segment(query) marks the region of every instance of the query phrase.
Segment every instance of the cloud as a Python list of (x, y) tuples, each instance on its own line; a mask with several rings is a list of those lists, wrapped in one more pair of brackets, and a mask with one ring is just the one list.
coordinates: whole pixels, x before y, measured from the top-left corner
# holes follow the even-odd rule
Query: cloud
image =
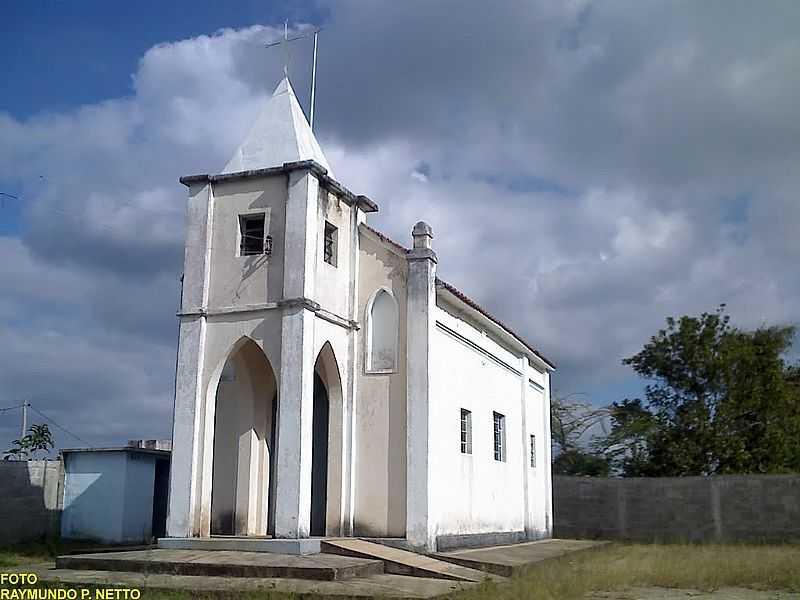
[[(423, 218), (433, 225), (441, 273), (527, 337), (561, 365), (554, 386), (564, 391), (588, 391), (598, 403), (631, 391), (630, 376), (619, 359), (636, 351), (667, 315), (708, 310), (727, 301), (736, 321), (747, 326), (798, 319), (800, 302), (798, 177), (800, 84), (795, 76), (800, 56), (791, 17), (800, 7), (791, 1), (768, 13), (749, 3), (496, 3), (490, 12), (455, 2), (322, 2), (330, 19), (320, 39), (317, 122), (321, 142), (341, 181), (354, 191), (372, 196), (382, 208), (372, 223), (406, 244), (413, 224)], [(177, 176), (221, 169), (280, 75), (280, 56), (260, 47), (283, 30), (255, 25), (157, 45), (141, 56), (130, 96), (21, 120), (0, 113), (0, 181), (23, 196), (20, 231), (2, 238), (0, 387), (3, 406), (26, 398), (95, 443), (169, 435), (185, 194)], [(297, 43), (290, 67), (295, 86), (306, 103), (308, 44)], [(14, 422), (3, 419), (0, 440), (16, 434)]]

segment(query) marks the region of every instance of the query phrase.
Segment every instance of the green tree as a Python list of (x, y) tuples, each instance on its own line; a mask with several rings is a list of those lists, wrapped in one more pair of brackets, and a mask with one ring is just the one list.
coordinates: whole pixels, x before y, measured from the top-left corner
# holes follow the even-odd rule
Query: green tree
[(595, 452), (583, 444), (584, 437), (594, 428), (602, 423), (608, 414), (608, 410), (603, 408), (594, 408), (589, 403), (568, 402), (566, 398), (553, 397), (551, 401), (551, 436), (554, 474), (565, 475), (608, 476), (610, 467), (608, 460), (601, 454)]
[(611, 430), (608, 435), (596, 439), (593, 444), (596, 452), (606, 456), (611, 467), (617, 472), (630, 477), (651, 475), (651, 449), (654, 445), (652, 440), (657, 430), (657, 421), (639, 399), (632, 400), (627, 399), (619, 403), (614, 403), (610, 408), (609, 416), (611, 423)]
[(731, 325), (723, 304), (716, 312), (693, 317), (667, 318), (667, 327), (654, 335), (639, 353), (622, 361), (648, 381), (645, 390), (645, 401), (638, 399), (614, 403), (610, 408), (611, 431), (596, 447), (602, 447), (616, 469), (626, 476), (669, 476), (738, 473), (775, 473), (800, 471), (800, 373), (797, 366), (787, 365), (784, 357), (791, 347), (796, 328), (789, 326), (762, 327), (752, 331), (739, 330)]
[(598, 454), (579, 448), (571, 448), (567, 450), (559, 452), (553, 461), (553, 474), (560, 475), (586, 476), (599, 477), (607, 477), (610, 473), (610, 465), (608, 460), (602, 455)]
[(42, 451), (46, 453), (54, 446), (52, 435), (47, 424), (38, 425), (34, 424), (29, 429), (27, 434), (20, 439), (13, 440), (11, 448), (5, 452), (4, 460), (27, 460), (28, 458), (35, 457), (36, 452)]

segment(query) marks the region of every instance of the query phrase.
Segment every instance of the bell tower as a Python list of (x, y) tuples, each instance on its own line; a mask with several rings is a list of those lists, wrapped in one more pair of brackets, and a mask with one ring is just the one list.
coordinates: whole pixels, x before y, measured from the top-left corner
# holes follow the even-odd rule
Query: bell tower
[[(349, 411), (355, 387), (351, 360), (358, 329), (355, 304), (359, 224), (378, 207), (366, 197), (354, 195), (333, 179), (332, 171), (306, 119), (287, 77), (283, 78), (221, 174), (185, 176), (180, 180), (189, 190), (176, 386), (168, 529), (169, 537), (208, 537), (224, 511), (231, 511), (236, 534), (300, 538), (309, 536), (312, 505), (312, 454), (316, 443), (326, 443), (325, 453), (332, 468), (328, 469), (324, 507), (328, 532), (346, 534), (352, 521), (352, 505), (348, 453), (352, 445)], [(243, 424), (234, 391), (222, 395), (220, 382), (229, 360), (245, 343), (254, 357), (256, 346), (265, 360), (251, 359), (253, 365), (267, 364), (274, 381), (257, 393), (247, 388), (255, 407), (251, 414), (271, 414), (267, 426)], [(331, 399), (327, 441), (318, 442), (313, 430), (314, 383), (323, 346), (326, 350), (327, 389), (340, 390), (338, 399)], [(234, 486), (237, 496), (228, 501), (213, 489)], [(232, 481), (222, 481), (222, 458)], [(249, 373), (247, 381), (262, 381), (262, 373)], [(223, 432), (220, 422), (240, 424)], [(268, 486), (269, 494), (255, 492)]]

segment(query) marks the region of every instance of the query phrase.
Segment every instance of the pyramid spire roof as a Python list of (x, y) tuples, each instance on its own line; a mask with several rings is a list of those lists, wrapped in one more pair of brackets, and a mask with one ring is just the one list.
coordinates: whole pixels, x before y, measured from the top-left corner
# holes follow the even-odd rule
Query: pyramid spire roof
[(330, 167), (297, 99), (288, 77), (284, 77), (267, 102), (243, 142), (237, 149), (225, 167), (222, 173), (232, 173), (270, 167), (280, 166), (284, 163), (307, 160), (314, 160), (328, 170), (329, 175), (333, 177)]

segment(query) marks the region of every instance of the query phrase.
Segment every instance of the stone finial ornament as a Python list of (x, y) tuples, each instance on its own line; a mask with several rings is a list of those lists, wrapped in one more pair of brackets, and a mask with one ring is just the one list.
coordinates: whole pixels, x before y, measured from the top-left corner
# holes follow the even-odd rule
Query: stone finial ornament
[(432, 227), (423, 221), (418, 221), (412, 229), (413, 245), (414, 248), (424, 248), (431, 249), (431, 241), (433, 237)]

